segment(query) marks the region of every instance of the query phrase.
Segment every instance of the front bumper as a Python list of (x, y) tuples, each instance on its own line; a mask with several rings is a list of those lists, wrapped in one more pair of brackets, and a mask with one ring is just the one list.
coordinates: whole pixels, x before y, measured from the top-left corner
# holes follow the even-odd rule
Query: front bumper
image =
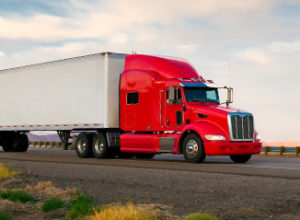
[(205, 141), (204, 144), (203, 142), (206, 155), (240, 155), (259, 154), (261, 151), (262, 143), (260, 142), (239, 142), (219, 141)]

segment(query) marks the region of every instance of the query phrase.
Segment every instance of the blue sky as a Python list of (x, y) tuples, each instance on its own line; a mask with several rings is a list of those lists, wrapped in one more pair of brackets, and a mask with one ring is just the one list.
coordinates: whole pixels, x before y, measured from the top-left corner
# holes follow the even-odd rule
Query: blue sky
[(83, 1), (75, 0), (64, 1), (54, 0), (49, 1), (39, 0), (0, 0), (0, 69), (4, 68), (98, 52), (107, 51), (143, 53), (157, 55), (166, 55), (186, 58), (192, 63), (201, 75), (222, 85), (229, 85), (229, 59), (231, 72), (231, 85), (235, 90), (234, 106), (253, 112), (256, 118), (256, 127), (264, 141), (298, 141), (300, 128), (299, 102), (300, 62), (300, 0), (189, 0), (185, 1), (173, 0), (112, 0), (108, 1), (94, 0)]

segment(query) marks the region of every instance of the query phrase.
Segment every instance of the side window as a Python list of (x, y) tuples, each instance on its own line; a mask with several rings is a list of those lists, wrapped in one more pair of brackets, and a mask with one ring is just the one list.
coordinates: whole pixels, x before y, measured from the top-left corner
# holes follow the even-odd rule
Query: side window
[(131, 93), (127, 93), (127, 104), (138, 104), (139, 102), (139, 96), (138, 92), (129, 92)]
[(167, 102), (169, 104), (181, 104), (182, 102), (182, 98), (180, 89), (177, 87), (172, 87), (168, 88), (166, 92)]

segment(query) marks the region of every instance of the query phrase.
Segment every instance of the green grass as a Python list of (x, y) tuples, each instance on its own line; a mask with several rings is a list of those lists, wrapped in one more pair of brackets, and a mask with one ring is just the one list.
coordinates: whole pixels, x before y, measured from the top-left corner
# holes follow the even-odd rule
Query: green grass
[(12, 218), (11, 214), (8, 212), (0, 212), (0, 220), (11, 220)]
[(95, 205), (95, 201), (94, 200), (91, 196), (83, 194), (78, 194), (76, 197), (71, 200), (67, 208), (66, 214), (66, 218), (67, 220), (74, 219), (85, 216), (93, 214), (94, 209)]
[(60, 208), (64, 207), (65, 203), (64, 201), (59, 198), (55, 197), (52, 197), (45, 201), (41, 207), (41, 208), (43, 212), (47, 212), (59, 209)]
[(8, 191), (0, 193), (0, 197), (3, 199), (5, 199), (9, 200), (13, 202), (17, 202), (26, 203), (28, 202), (35, 203), (35, 201), (33, 197), (27, 192), (22, 190), (17, 190), (13, 191), (9, 190)]
[(214, 216), (210, 215), (206, 213), (202, 213), (198, 212), (199, 213), (194, 213), (189, 215), (184, 219), (187, 220), (217, 220), (218, 218)]

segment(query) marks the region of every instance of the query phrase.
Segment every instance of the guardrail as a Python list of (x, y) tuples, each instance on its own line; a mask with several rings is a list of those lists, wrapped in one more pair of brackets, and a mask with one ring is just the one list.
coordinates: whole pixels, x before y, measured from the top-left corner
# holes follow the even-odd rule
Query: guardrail
[(263, 146), (261, 152), (261, 154), (266, 155), (271, 154), (288, 155), (293, 155), (300, 156), (300, 146), (294, 147), (288, 147), (282, 146), (278, 147), (268, 146)]
[[(300, 156), (300, 146), (294, 147), (285, 147), (283, 146), (279, 147), (267, 146), (263, 146), (261, 151), (261, 155), (293, 155)], [(38, 142), (29, 142), (29, 147), (34, 148), (54, 148), (52, 149), (58, 148), (62, 148), (62, 143), (60, 142), (44, 142), (40, 141)], [(70, 149), (73, 147), (71, 146), (68, 148)]]
[(29, 147), (32, 148), (60, 148), (62, 147), (62, 143), (60, 142), (47, 142), (39, 141), (37, 142), (29, 142)]

